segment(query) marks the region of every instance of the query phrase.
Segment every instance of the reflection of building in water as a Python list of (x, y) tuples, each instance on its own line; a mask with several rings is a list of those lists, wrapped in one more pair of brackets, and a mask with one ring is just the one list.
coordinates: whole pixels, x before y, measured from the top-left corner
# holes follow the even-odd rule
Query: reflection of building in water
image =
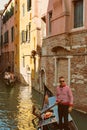
[[(24, 89), (20, 88), (20, 91), (18, 99), (19, 102), (17, 107), (18, 109), (18, 113), (17, 117), (18, 123), (18, 129), (21, 130), (36, 130), (33, 128), (32, 119), (34, 118), (32, 114), (32, 102), (30, 98), (31, 96), (31, 90), (28, 85), (27, 87), (26, 85), (25, 89)], [(24, 86), (22, 87), (24, 88)]]

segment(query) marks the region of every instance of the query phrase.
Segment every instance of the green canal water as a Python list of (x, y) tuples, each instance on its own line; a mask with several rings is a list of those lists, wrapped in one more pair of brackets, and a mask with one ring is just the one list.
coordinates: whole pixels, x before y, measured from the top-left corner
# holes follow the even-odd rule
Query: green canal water
[(84, 114), (75, 110), (73, 110), (71, 114), (78, 128), (78, 130), (87, 130), (87, 114)]
[(35, 117), (32, 113), (32, 106), (35, 104), (38, 108), (40, 107), (41, 99), (40, 97), (38, 101), (37, 101), (39, 94), (38, 97), (36, 91), (30, 90), (32, 89), (28, 86), (26, 86), (19, 84), (17, 84), (13, 87), (5, 86), (5, 85), (0, 79), (0, 130), (35, 130), (34, 125), (32, 123), (32, 119), (36, 118)]
[[(8, 87), (4, 85), (4, 84), (0, 79), (0, 130), (37, 130), (34, 127), (33, 123), (32, 122), (32, 118), (33, 120), (35, 116), (32, 113), (32, 106), (35, 105), (37, 106), (35, 107), (41, 108), (42, 101), (42, 97), (41, 94), (36, 91), (31, 89), (31, 87), (22, 85), (17, 83), (13, 88), (12, 86), (12, 88), (8, 86)], [(72, 116), (74, 120), (78, 127), (78, 130), (87, 130), (87, 115), (85, 115), (76, 111), (73, 111), (72, 114)]]

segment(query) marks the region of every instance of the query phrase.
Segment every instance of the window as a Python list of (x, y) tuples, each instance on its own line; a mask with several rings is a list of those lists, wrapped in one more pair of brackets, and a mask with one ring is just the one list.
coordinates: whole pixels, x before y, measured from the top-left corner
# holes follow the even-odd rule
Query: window
[(26, 40), (29, 41), (30, 41), (30, 36), (31, 26), (31, 22), (28, 23), (30, 24), (26, 26)]
[(1, 35), (1, 47), (3, 44), (3, 35)]
[(18, 7), (17, 0), (15, 3), (15, 13), (17, 13)]
[(11, 40), (13, 43), (14, 39), (14, 27), (12, 27), (11, 30)]
[(24, 17), (25, 13), (25, 4), (23, 4), (22, 7), (22, 14)]
[(83, 26), (83, 0), (78, 0), (74, 1), (74, 28), (80, 27)]
[(26, 28), (26, 41), (29, 41), (29, 25), (27, 25)]
[(14, 31), (16, 32), (14, 32), (16, 37), (18, 34), (18, 25), (16, 23), (15, 27)]
[(52, 16), (52, 12), (53, 11), (49, 12), (48, 21), (48, 31), (50, 35), (51, 32), (51, 20)]
[(31, 29), (31, 23), (29, 21), (29, 41), (30, 39), (30, 35), (31, 31), (30, 33)]
[(23, 30), (22, 33), (22, 42), (26, 42), (26, 31)]
[(31, 0), (27, 0), (27, 11), (31, 10)]
[(8, 32), (7, 30), (5, 34), (5, 40), (7, 44), (9, 40), (9, 39), (8, 35), (9, 37)]
[(8, 32), (7, 30), (4, 34), (4, 44), (8, 43), (9, 39), (8, 36)]
[(12, 69), (11, 67), (13, 73), (14, 71), (14, 51), (12, 51)]

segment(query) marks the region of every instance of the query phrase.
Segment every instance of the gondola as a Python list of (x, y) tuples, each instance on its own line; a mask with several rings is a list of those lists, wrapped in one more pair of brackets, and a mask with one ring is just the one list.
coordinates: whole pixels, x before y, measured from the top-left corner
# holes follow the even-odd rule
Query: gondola
[[(46, 97), (44, 97), (44, 101), (42, 109), (39, 115), (33, 111), (33, 113), (36, 117), (37, 118), (33, 119), (33, 122), (35, 126), (37, 129), (38, 130), (59, 130), (59, 126), (58, 111), (58, 105), (54, 102), (56, 102), (56, 97), (54, 96), (49, 97), (49, 95), (47, 100), (47, 95), (43, 95)], [(69, 113), (68, 117), (69, 123), (68, 121), (69, 125), (70, 130), (78, 130), (78, 129), (73, 119)], [(35, 121), (35, 119), (36, 121), (38, 117), (38, 123)], [(62, 120), (64, 120), (63, 118)], [(36, 123), (38, 124), (35, 124)]]
[(10, 87), (11, 85), (11, 87), (14, 86), (16, 79), (15, 75), (13, 73), (9, 72), (5, 72), (4, 75), (3, 80), (5, 84), (5, 85)]

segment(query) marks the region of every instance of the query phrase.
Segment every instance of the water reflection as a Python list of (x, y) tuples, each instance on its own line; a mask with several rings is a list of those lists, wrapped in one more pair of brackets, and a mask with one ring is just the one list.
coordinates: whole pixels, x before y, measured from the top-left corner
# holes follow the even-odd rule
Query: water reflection
[(22, 130), (26, 129), (27, 130), (31, 130), (32, 129), (33, 130), (34, 129), (32, 123), (33, 116), (32, 113), (32, 106), (33, 104), (31, 98), (32, 94), (31, 96), (31, 91), (29, 87), (28, 86), (24, 87), (24, 86), (20, 88), (19, 93), (18, 100), (18, 104), (17, 108), (18, 108), (17, 118), (18, 124), (17, 125), (18, 129)]
[[(0, 82), (0, 130), (36, 130), (33, 125), (32, 123), (32, 119), (34, 119), (34, 115), (32, 115), (32, 105), (34, 104), (40, 108), (41, 108), (42, 100), (43, 97), (42, 97), (40, 93), (37, 93), (34, 89), (33, 92), (29, 86), (23, 86), (19, 84), (12, 88), (8, 87), (5, 86), (1, 80)], [(78, 112), (74, 111), (72, 113), (73, 120), (74, 119), (76, 124), (77, 124), (78, 129), (81, 130), (84, 128), (84, 130), (87, 130), (87, 115), (84, 115)]]
[(0, 130), (35, 130), (35, 129), (32, 123), (32, 119), (34, 118), (34, 115), (32, 115), (32, 107), (33, 103), (32, 94), (31, 88), (29, 86), (25, 86), (17, 85), (14, 87), (13, 88), (7, 87), (0, 81)]

